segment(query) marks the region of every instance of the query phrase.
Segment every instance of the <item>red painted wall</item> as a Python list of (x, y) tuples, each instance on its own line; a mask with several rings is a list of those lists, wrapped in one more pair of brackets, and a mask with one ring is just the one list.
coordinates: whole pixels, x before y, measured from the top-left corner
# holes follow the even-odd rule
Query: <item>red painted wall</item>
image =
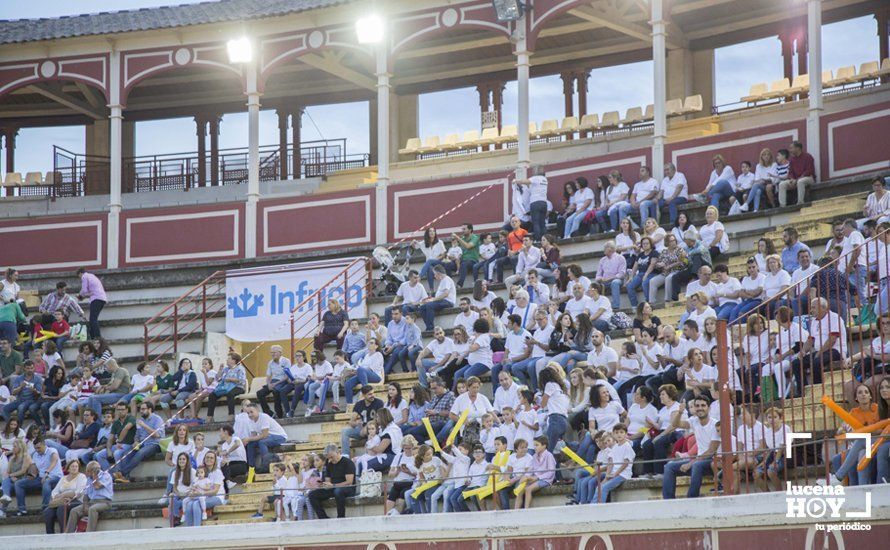
[(890, 168), (890, 144), (887, 137), (887, 130), (890, 126), (890, 103), (882, 103), (844, 112), (825, 115), (820, 119), (823, 154), (821, 171), (823, 179), (841, 177)]
[(0, 220), (0, 265), (15, 267), (24, 272), (73, 271), (80, 267), (104, 267), (106, 259), (105, 249), (106, 227), (106, 217), (103, 213), (94, 215), (45, 217), (22, 220)]

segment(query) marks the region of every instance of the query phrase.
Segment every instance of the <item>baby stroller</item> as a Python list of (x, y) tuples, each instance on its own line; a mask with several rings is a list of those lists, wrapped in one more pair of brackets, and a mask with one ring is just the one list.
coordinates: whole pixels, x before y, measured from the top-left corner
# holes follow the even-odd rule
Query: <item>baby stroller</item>
[(379, 278), (375, 281), (374, 288), (374, 292), (377, 296), (390, 295), (395, 295), (400, 285), (408, 280), (408, 274), (410, 266), (411, 248), (407, 246), (396, 252), (395, 257), (385, 246), (378, 246), (373, 250), (372, 255), (375, 261), (379, 264), (381, 271)]

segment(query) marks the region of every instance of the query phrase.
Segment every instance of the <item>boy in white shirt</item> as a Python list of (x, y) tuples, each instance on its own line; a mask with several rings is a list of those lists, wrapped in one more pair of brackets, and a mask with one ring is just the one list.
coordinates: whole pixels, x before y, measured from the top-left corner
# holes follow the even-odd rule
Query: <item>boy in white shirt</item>
[(344, 375), (350, 370), (354, 370), (352, 366), (346, 361), (346, 354), (341, 350), (337, 350), (334, 354), (334, 362), (332, 375), (330, 379), (331, 383), (332, 401), (331, 407), (333, 411), (337, 412), (341, 411), (339, 405), (341, 384), (344, 380)]
[(506, 449), (513, 452), (515, 445), (515, 441), (517, 430), (514, 408), (508, 406), (502, 408), (502, 415), (501, 424), (499, 427), (500, 435), (504, 437), (506, 441)]
[[(284, 463), (277, 463), (272, 467), (274, 480), (273, 485), (273, 492), (258, 504), (257, 512), (252, 517), (258, 519), (263, 518), (263, 512), (266, 503), (270, 504), (275, 514), (275, 521), (281, 521), (284, 516), (285, 501), (289, 504), (290, 498), (284, 494), (288, 480), (285, 476), (286, 466)], [(199, 497), (202, 502), (202, 512), (203, 510), (206, 518), (206, 510), (203, 503), (204, 497)], [(204, 469), (199, 467), (199, 471)]]
[(481, 417), (481, 427), (479, 435), (479, 441), (483, 448), (486, 454), (486, 460), (491, 461), (495, 454), (495, 439), (501, 435), (499, 427), (494, 426), (494, 415), (491, 413), (487, 413)]
[(510, 485), (498, 492), (498, 497), (500, 501), (501, 509), (506, 510), (510, 509), (509, 502), (509, 496), (518, 481), (524, 476), (530, 473), (530, 468), (532, 461), (532, 456), (528, 452), (528, 443), (523, 439), (515, 442), (515, 453), (510, 455), (504, 470), (507, 476)]
[(608, 462), (606, 468), (607, 472), (598, 483), (592, 498), (592, 503), (604, 503), (608, 502), (609, 493), (634, 476), (632, 470), (635, 452), (631, 443), (627, 437), (627, 427), (623, 424), (618, 424), (613, 427), (612, 434), (616, 444), (610, 448)]
[(449, 454), (444, 448), (440, 455), (450, 466), (449, 479), (444, 482), (434, 493), (431, 498), (430, 509), (431, 513), (436, 513), (438, 499), (442, 497), (444, 504), (444, 512), (456, 511), (452, 508), (452, 500), (457, 494), (457, 498), (463, 499), (460, 493), (462, 493), (466, 484), (467, 473), (471, 462), (469, 457), (470, 447), (468, 442), (462, 441), (455, 450), (453, 447), (454, 454)]

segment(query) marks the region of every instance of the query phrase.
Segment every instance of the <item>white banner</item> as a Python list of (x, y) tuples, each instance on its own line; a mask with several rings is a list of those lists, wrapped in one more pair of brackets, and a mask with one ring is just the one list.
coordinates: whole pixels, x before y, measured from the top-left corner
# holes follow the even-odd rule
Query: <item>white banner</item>
[(226, 275), (226, 335), (234, 340), (244, 342), (255, 342), (290, 339), (291, 335), (290, 313), (299, 306), (299, 310), (294, 313), (295, 337), (300, 338), (311, 337), (317, 332), (322, 314), (327, 310), (329, 299), (338, 299), (350, 318), (363, 318), (367, 316), (366, 290), (368, 285), (366, 263), (360, 259), (350, 258), (331, 262), (322, 262), (295, 264), (263, 268), (228, 271)]

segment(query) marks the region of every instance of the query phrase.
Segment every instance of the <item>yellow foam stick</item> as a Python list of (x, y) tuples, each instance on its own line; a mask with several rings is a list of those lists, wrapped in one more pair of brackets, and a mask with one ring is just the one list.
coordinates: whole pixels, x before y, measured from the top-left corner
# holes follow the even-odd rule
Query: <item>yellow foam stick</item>
[(439, 444), (435, 433), (433, 429), (430, 421), (428, 417), (423, 417), (422, 422), (426, 429), (428, 435), (433, 447), (436, 452), (441, 452), (442, 450)]
[[(477, 496), (480, 500), (492, 495), (492, 488), (490, 483), (484, 486), (479, 488)], [(504, 480), (496, 482), (495, 489), (496, 491), (500, 491), (510, 486), (509, 480)]]
[(839, 405), (828, 395), (823, 395), (821, 401), (823, 405), (827, 407), (846, 423), (855, 429), (862, 428), (863, 424)]
[[(502, 469), (506, 466), (508, 460), (510, 455), (510, 451), (504, 451), (496, 454), (492, 461), (492, 465)], [(492, 475), (497, 477), (495, 490), (499, 491), (510, 485), (509, 481), (502, 474), (498, 474), (493, 472)], [(480, 500), (493, 494), (491, 483), (489, 481), (485, 486), (481, 487), (476, 495)]]
[(514, 495), (515, 496), (519, 497), (518, 496), (522, 494), (525, 490), (527, 483), (523, 481), (516, 486), (513, 491)]
[(479, 495), (487, 486), (482, 486), (477, 488), (465, 491), (462, 492), (462, 498), (467, 499)]
[(46, 340), (52, 339), (61, 336), (52, 331), (42, 330), (41, 329), (39, 337), (33, 339), (33, 343), (40, 343)]
[(588, 464), (578, 455), (567, 446), (563, 448), (561, 452), (570, 458), (579, 465), (581, 466), (592, 475), (596, 475), (596, 470)]
[(251, 466), (248, 471), (247, 477), (246, 484), (252, 484), (254, 480), (255, 476), (255, 469)]
[(414, 489), (412, 493), (412, 498), (416, 499), (424, 492), (429, 489), (433, 487), (438, 486), (441, 482), (437, 480), (428, 481)]
[(469, 414), (469, 409), (466, 409), (460, 416), (453, 429), (447, 438), (445, 446), (447, 447), (453, 444), (455, 439), (459, 433)]

